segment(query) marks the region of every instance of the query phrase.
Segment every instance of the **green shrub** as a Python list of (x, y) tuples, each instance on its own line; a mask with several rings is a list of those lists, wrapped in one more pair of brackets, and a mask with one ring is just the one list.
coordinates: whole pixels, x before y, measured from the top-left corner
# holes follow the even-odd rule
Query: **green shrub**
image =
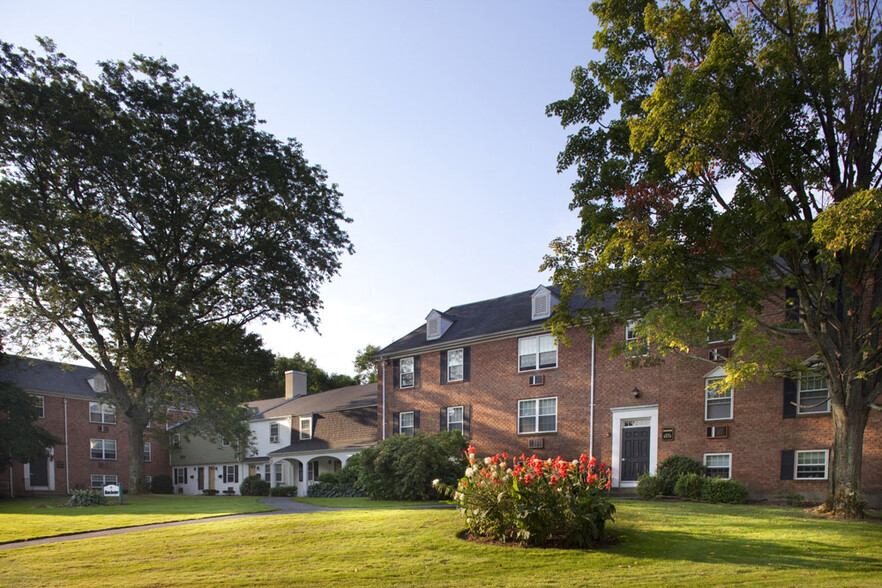
[(90, 506), (98, 506), (107, 504), (106, 498), (101, 490), (91, 489), (86, 489), (82, 490), (75, 490), (68, 502), (68, 506), (81, 506), (85, 507)]
[(663, 460), (659, 465), (657, 471), (657, 475), (661, 480), (663, 484), (662, 494), (669, 496), (674, 495), (674, 487), (678, 479), (682, 474), (691, 473), (702, 475), (706, 475), (706, 468), (699, 462), (689, 457), (681, 455), (675, 454)]
[(318, 482), (308, 487), (307, 495), (310, 497), (362, 497), (364, 494), (358, 485), (358, 480), (359, 472), (356, 466), (357, 462), (356, 459), (354, 465), (351, 459), (347, 466), (335, 472), (320, 474)]
[(603, 465), (597, 466), (594, 459), (583, 454), (579, 461), (567, 462), (559, 458), (552, 460), (541, 460), (533, 456), (510, 464), (507, 454), (498, 454), (478, 463), (474, 458), (474, 449), (469, 446), (470, 464), (456, 488), (446, 488), (451, 492), (470, 531), (477, 536), (483, 536), (503, 541), (516, 541), (523, 544), (542, 545), (552, 541), (562, 545), (585, 547), (605, 537), (605, 523), (614, 519), (615, 507), (608, 500), (611, 470)]
[(745, 503), (749, 495), (749, 488), (745, 483), (735, 480), (716, 478), (707, 478), (704, 482), (701, 494), (701, 499), (708, 502), (715, 503), (724, 503), (741, 504)]
[(203, 489), (202, 491), (204, 496), (214, 496), (218, 495), (219, 491), (216, 489)]
[(674, 492), (676, 496), (697, 500), (701, 499), (702, 490), (705, 478), (695, 473), (685, 473), (678, 478), (674, 488)]
[(408, 500), (425, 500), (438, 498), (438, 494), (432, 483), (436, 479), (448, 486), (453, 485), (462, 476), (467, 464), (465, 454), (467, 440), (457, 431), (452, 433), (445, 432), (429, 435), (419, 433), (414, 436), (395, 435), (374, 446), (366, 448), (349, 460), (355, 459), (354, 466), (358, 472), (358, 485), (371, 499)]
[(154, 494), (173, 494), (174, 488), (171, 477), (166, 474), (160, 474), (152, 477), (151, 486), (151, 492)]
[(657, 498), (664, 495), (664, 481), (658, 476), (653, 476), (648, 473), (644, 473), (639, 477), (636, 489), (637, 496), (643, 499), (650, 499)]
[(264, 480), (258, 475), (252, 475), (244, 478), (240, 486), (239, 493), (243, 496), (270, 496), (270, 484), (268, 481)]
[(297, 496), (297, 486), (278, 486), (270, 489), (269, 495), (275, 497), (292, 497)]

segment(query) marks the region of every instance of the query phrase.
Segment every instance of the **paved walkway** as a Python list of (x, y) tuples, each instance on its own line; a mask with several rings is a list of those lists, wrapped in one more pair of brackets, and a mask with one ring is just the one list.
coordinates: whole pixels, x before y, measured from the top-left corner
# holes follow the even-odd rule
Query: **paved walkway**
[(79, 540), (116, 535), (145, 530), (199, 524), (238, 519), (285, 514), (344, 510), (346, 509), (320, 507), (292, 501), (285, 497), (259, 498), (260, 503), (279, 509), (273, 511), (232, 515), (154, 524), (135, 526), (58, 536), (0, 544), (0, 551), (53, 543)]

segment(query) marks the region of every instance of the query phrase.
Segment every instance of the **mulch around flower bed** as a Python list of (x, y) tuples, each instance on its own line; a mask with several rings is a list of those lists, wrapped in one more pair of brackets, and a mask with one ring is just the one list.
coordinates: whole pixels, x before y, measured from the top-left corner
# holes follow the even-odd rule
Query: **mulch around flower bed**
[(547, 548), (561, 549), (588, 550), (602, 549), (612, 547), (619, 543), (618, 539), (613, 536), (608, 536), (601, 540), (593, 543), (587, 547), (579, 547), (566, 544), (562, 537), (551, 537), (547, 543), (542, 545), (536, 545), (524, 544), (514, 541), (505, 542), (488, 537), (478, 536), (474, 535), (469, 530), (465, 530), (457, 534), (458, 538), (478, 544), (483, 545), (489, 545), (501, 547), (520, 548), (536, 548), (540, 549)]

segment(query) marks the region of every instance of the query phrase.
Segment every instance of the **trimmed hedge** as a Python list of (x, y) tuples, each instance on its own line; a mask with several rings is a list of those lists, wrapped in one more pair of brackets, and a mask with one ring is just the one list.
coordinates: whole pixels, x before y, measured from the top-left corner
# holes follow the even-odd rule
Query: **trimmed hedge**
[(649, 499), (661, 497), (664, 493), (665, 483), (659, 476), (655, 476), (645, 473), (639, 477), (636, 492), (637, 496), (644, 499)]
[(706, 473), (706, 468), (699, 462), (689, 457), (683, 455), (675, 454), (664, 459), (659, 465), (657, 469), (657, 475), (661, 480), (663, 484), (663, 494), (667, 496), (671, 496), (675, 494), (675, 484), (680, 476), (687, 473), (692, 473), (704, 476)]
[(701, 493), (701, 499), (708, 502), (715, 503), (724, 503), (741, 504), (745, 503), (749, 495), (749, 489), (747, 484), (736, 480), (715, 478), (705, 478)]
[(152, 477), (150, 488), (150, 491), (154, 494), (174, 494), (174, 489), (172, 479), (168, 474), (160, 474)]
[(270, 484), (268, 481), (264, 480), (258, 475), (252, 475), (244, 478), (240, 486), (240, 495), (245, 496), (270, 496)]
[(690, 499), (697, 500), (701, 499), (702, 489), (705, 482), (705, 478), (695, 473), (687, 473), (681, 475), (677, 480), (674, 488), (674, 492), (677, 496)]
[(275, 497), (292, 497), (297, 496), (297, 486), (278, 486), (270, 489), (269, 495)]

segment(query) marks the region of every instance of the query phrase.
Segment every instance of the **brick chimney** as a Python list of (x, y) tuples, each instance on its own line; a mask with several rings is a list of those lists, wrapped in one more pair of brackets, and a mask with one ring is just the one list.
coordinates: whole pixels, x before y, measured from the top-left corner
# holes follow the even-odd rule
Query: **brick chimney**
[(307, 373), (290, 370), (285, 372), (285, 398), (293, 398), (307, 394)]

